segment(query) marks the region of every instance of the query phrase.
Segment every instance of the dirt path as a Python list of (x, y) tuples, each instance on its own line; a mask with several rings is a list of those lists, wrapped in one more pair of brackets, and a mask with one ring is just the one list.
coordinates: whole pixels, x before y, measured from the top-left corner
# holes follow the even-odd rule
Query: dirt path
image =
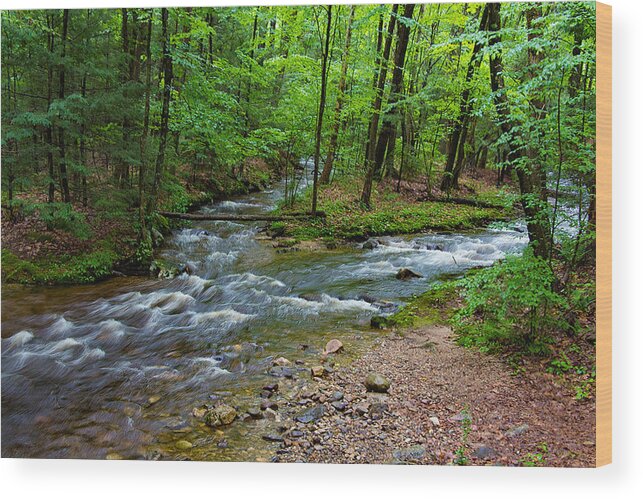
[[(383, 463), (400, 462), (430, 464), (450, 464), (459, 458), (466, 464), (565, 466), (594, 466), (595, 409), (593, 401), (576, 401), (569, 389), (557, 386), (552, 376), (534, 371), (514, 376), (508, 366), (499, 358), (459, 347), (452, 341), (450, 328), (438, 326), (406, 331), (404, 337), (393, 332), (374, 349), (348, 367), (339, 369), (317, 384), (327, 414), (316, 422), (305, 424), (298, 423), (277, 453), (277, 460), (336, 463)], [(388, 395), (368, 393), (363, 384), (366, 375), (374, 370), (392, 381)], [(333, 406), (331, 400), (341, 394), (343, 398)]]

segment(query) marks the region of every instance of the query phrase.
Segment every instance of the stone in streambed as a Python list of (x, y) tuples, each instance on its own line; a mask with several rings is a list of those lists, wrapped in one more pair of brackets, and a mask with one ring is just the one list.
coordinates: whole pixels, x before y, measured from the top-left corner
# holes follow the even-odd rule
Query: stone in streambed
[(385, 393), (389, 391), (390, 385), (390, 381), (383, 376), (377, 373), (370, 373), (367, 377), (364, 383), (368, 391), (380, 393)]
[(179, 450), (188, 450), (192, 448), (193, 446), (194, 445), (190, 442), (185, 440), (180, 440), (175, 443), (175, 447)]
[(275, 366), (285, 367), (291, 365), (291, 361), (287, 359), (284, 357), (279, 357), (275, 359), (274, 359), (272, 364)]
[(305, 410), (298, 414), (294, 419), (298, 422), (307, 424), (308, 423), (316, 421), (323, 417), (325, 413), (325, 407), (322, 405), (318, 405), (311, 408)]
[(295, 370), (289, 367), (285, 366), (274, 366), (269, 369), (268, 374), (276, 377), (280, 377), (293, 378), (295, 374)]
[(379, 242), (377, 240), (373, 239), (368, 239), (367, 241), (362, 244), (362, 249), (371, 250), (376, 248), (379, 246)]
[(343, 349), (343, 344), (340, 340), (336, 339), (331, 339), (326, 345), (323, 353), (326, 355), (331, 354), (337, 353), (341, 350)]
[(314, 377), (321, 377), (323, 376), (325, 371), (324, 366), (313, 366), (311, 369), (311, 375)]
[(425, 456), (426, 452), (426, 448), (421, 445), (415, 445), (410, 447), (402, 449), (398, 449), (393, 451), (393, 456), (397, 462), (402, 463), (412, 462), (416, 462), (420, 460)]
[(214, 427), (228, 425), (232, 423), (238, 415), (235, 409), (225, 404), (221, 404), (210, 410), (205, 414), (204, 419), (207, 426)]
[(397, 273), (395, 277), (399, 280), (408, 280), (412, 278), (419, 278), (423, 277), (423, 276), (407, 268), (401, 268)]
[(248, 415), (253, 419), (257, 420), (258, 419), (263, 419), (264, 415), (260, 408), (254, 407), (252, 407), (247, 410)]

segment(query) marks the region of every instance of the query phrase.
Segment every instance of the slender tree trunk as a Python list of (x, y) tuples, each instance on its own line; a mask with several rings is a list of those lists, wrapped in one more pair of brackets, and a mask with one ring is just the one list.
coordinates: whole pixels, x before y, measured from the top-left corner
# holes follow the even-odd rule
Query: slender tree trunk
[[(459, 164), (462, 165), (462, 153), (466, 140), (467, 130), (473, 103), (471, 97), (471, 84), (476, 71), (479, 68), (481, 61), (480, 53), (484, 43), (478, 40), (474, 45), (467, 69), (464, 85), (460, 98), (460, 114), (452, 130), (449, 142), (449, 147), (445, 169), (440, 188), (444, 192), (448, 192), (453, 188), (457, 188), (458, 184), (458, 178), (461, 168), (457, 168), (456, 158), (460, 152)], [(482, 32), (486, 29), (489, 15), (489, 4), (485, 4), (480, 21), (479, 31)]]
[(327, 5), (327, 21), (325, 43), (322, 54), (322, 62), (320, 100), (316, 128), (316, 134), (313, 179), (312, 214), (317, 214), (318, 177), (319, 175), (319, 168), (321, 149), (323, 118), (326, 101), (327, 73), (327, 68), (330, 45), (330, 41), (332, 18), (332, 5)]
[(153, 9), (149, 9), (148, 14), (146, 43), (145, 92), (145, 97), (144, 120), (140, 144), (139, 194), (139, 223), (140, 227), (139, 240), (144, 241), (147, 237), (145, 210), (146, 203), (145, 199), (146, 191), (147, 150), (147, 146), (149, 131), (150, 111), (151, 89), (152, 60), (151, 55), (151, 47), (153, 16)]
[[(64, 127), (61, 122), (58, 129), (59, 161), (59, 169), (63, 201), (66, 203), (70, 203), (70, 195), (68, 178), (66, 160), (66, 155), (65, 132)], [(65, 98), (65, 69), (66, 45), (69, 21), (69, 9), (63, 9), (63, 21), (61, 39), (61, 61), (59, 71), (59, 98), (62, 102)]]
[[(536, 255), (544, 258), (548, 257), (548, 224), (544, 221), (539, 204), (532, 201), (534, 196), (541, 197), (539, 190), (540, 186), (534, 175), (526, 170), (523, 165), (517, 163), (524, 156), (518, 139), (515, 135), (517, 126), (514, 122), (505, 89), (502, 55), (501, 50), (492, 50), (489, 61), (491, 86), (499, 124), (503, 133), (507, 136), (507, 142), (509, 149), (507, 160), (511, 166), (515, 168), (518, 177), (521, 194), (521, 203), (527, 219), (528, 234)], [(489, 44), (491, 48), (502, 41), (499, 32), (500, 26), (500, 3), (489, 3), (489, 29), (491, 33)]]
[(335, 105), (333, 122), (333, 126), (329, 142), (329, 146), (326, 161), (319, 181), (323, 184), (329, 183), (331, 173), (336, 154), (340, 125), (341, 127), (341, 115), (343, 104), (345, 97), (347, 71), (352, 32), (352, 27), (355, 11), (355, 6), (351, 5), (344, 47), (340, 77), (338, 85), (338, 93)]
[[(47, 37), (47, 41), (49, 54), (49, 58), (47, 64), (47, 107), (49, 113), (52, 102), (53, 88), (53, 66), (52, 61), (54, 54), (54, 16), (47, 14), (47, 20), (49, 31)], [(49, 177), (48, 188), (48, 202), (53, 203), (55, 199), (55, 181), (53, 131), (53, 125), (50, 123), (47, 127), (45, 134), (45, 141), (47, 145), (47, 161)]]
[[(393, 107), (401, 99), (403, 92), (403, 82), (405, 59), (409, 40), (410, 28), (406, 23), (398, 20), (397, 25), (398, 40), (394, 57), (394, 66), (392, 78), (391, 91), (388, 102), (389, 107)], [(393, 161), (397, 130), (397, 119), (399, 115), (399, 111), (395, 110), (385, 116), (375, 152), (375, 172), (381, 171), (385, 158), (390, 165)], [(407, 19), (412, 19), (415, 4), (405, 4), (403, 17)]]
[(168, 132), (169, 114), (173, 74), (172, 61), (168, 28), (168, 8), (161, 8), (162, 26), (162, 50), (163, 92), (161, 118), (159, 136), (159, 147), (156, 162), (153, 187), (152, 196), (152, 202), (155, 209), (158, 199), (159, 189), (164, 166)]

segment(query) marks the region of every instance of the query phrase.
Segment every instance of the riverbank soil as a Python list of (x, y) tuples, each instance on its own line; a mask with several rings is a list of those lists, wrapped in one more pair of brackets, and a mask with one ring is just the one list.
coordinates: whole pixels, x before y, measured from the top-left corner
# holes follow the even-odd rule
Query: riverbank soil
[[(286, 446), (277, 453), (277, 460), (287, 462), (343, 463), (454, 464), (528, 466), (591, 467), (595, 461), (595, 400), (575, 400), (572, 391), (558, 384), (555, 378), (532, 365), (516, 374), (501, 358), (458, 346), (449, 326), (429, 325), (391, 333), (375, 348), (349, 366), (340, 368), (319, 383), (319, 391), (331, 393), (342, 392), (346, 407), (339, 411), (330, 405), (328, 416), (310, 424), (296, 427), (304, 436), (286, 441)], [(370, 372), (380, 373), (392, 382), (387, 394), (368, 392), (363, 382)]]

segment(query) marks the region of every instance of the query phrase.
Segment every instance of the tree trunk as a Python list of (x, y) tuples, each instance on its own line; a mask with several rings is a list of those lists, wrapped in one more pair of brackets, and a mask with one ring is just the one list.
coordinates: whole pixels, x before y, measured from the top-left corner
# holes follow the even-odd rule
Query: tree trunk
[(338, 93), (334, 111), (333, 126), (329, 142), (329, 146), (326, 161), (320, 179), (321, 184), (328, 184), (336, 154), (339, 131), (341, 124), (341, 114), (345, 96), (347, 71), (352, 32), (352, 27), (355, 11), (355, 7), (353, 4), (350, 9), (342, 62), (340, 77), (338, 85)]
[[(404, 67), (410, 32), (410, 27), (406, 24), (398, 19), (397, 26), (398, 39), (394, 59), (394, 66), (392, 78), (391, 90), (388, 101), (389, 107), (393, 107), (402, 96), (404, 90), (403, 85)], [(395, 110), (385, 116), (375, 152), (375, 173), (381, 171), (385, 158), (390, 166), (393, 161), (397, 130), (397, 122), (399, 115), (399, 111)], [(405, 4), (403, 17), (407, 19), (412, 19), (415, 4)]]
[[(452, 130), (449, 142), (449, 147), (445, 169), (440, 188), (444, 192), (448, 192), (453, 188), (458, 188), (458, 179), (462, 164), (462, 154), (466, 140), (468, 125), (473, 103), (471, 97), (471, 83), (476, 71), (480, 67), (481, 59), (480, 54), (483, 44), (480, 40), (475, 42), (467, 70), (464, 85), (460, 98), (460, 114)], [(489, 14), (489, 4), (485, 4), (480, 21), (479, 32), (485, 31), (487, 25)], [(456, 161), (458, 154), (460, 158)], [(456, 168), (459, 163), (460, 168)]]
[[(53, 85), (53, 69), (52, 60), (54, 52), (54, 16), (47, 14), (47, 22), (49, 30), (47, 37), (48, 50), (50, 55), (47, 64), (47, 107), (49, 112), (52, 103)], [(50, 123), (47, 127), (45, 134), (45, 141), (47, 145), (47, 161), (49, 177), (48, 190), (48, 202), (53, 203), (55, 199), (55, 180), (54, 157), (53, 150), (54, 146), (53, 141), (53, 125)]]
[[(66, 204), (70, 202), (70, 196), (66, 160), (65, 132), (64, 127), (61, 122), (58, 128), (59, 164), (59, 170), (63, 200)], [(62, 102), (65, 98), (65, 69), (66, 45), (69, 21), (69, 9), (63, 9), (63, 20), (61, 40), (61, 59), (59, 71), (59, 98)]]
[(322, 132), (323, 118), (326, 101), (327, 73), (327, 68), (330, 45), (331, 28), (332, 20), (332, 5), (326, 6), (327, 12), (327, 20), (325, 44), (322, 50), (321, 85), (319, 107), (316, 128), (316, 134), (314, 162), (313, 181), (312, 210), (313, 215), (317, 212), (318, 179), (321, 148)]
[(150, 110), (152, 61), (151, 54), (152, 25), (153, 19), (153, 8), (148, 11), (149, 17), (147, 23), (146, 51), (145, 96), (144, 119), (140, 145), (139, 193), (139, 220), (140, 230), (139, 237), (141, 241), (145, 240), (147, 233), (146, 229), (145, 210), (146, 203), (145, 200), (146, 188), (145, 190), (147, 159), (147, 144), (149, 132)]
[[(538, 203), (533, 202), (534, 195), (541, 197), (539, 190), (539, 183), (534, 181), (536, 177), (525, 169), (523, 165), (516, 164), (524, 156), (518, 140), (515, 135), (516, 125), (513, 120), (505, 88), (503, 69), (502, 54), (500, 50), (491, 52), (489, 63), (490, 67), (490, 80), (499, 124), (503, 133), (508, 136), (508, 142), (509, 150), (507, 159), (510, 165), (515, 168), (518, 177), (521, 194), (521, 203), (527, 219), (528, 234), (536, 255), (544, 258), (548, 257), (548, 223), (544, 222)], [(489, 29), (492, 33), (489, 42), (490, 48), (502, 41), (499, 32), (500, 26), (500, 3), (489, 3)]]
[(168, 29), (168, 8), (161, 8), (162, 26), (162, 50), (163, 54), (161, 63), (163, 74), (163, 93), (161, 117), (159, 136), (159, 147), (156, 162), (152, 196), (152, 202), (155, 209), (158, 199), (159, 189), (164, 166), (168, 132), (169, 113), (173, 73), (169, 34)]
[(377, 139), (377, 134), (384, 89), (387, 73), (392, 41), (399, 5), (393, 5), (387, 29), (387, 35), (384, 44), (384, 49), (381, 58), (378, 54), (379, 75), (376, 83), (372, 114), (369, 126), (367, 146), (366, 147), (366, 172), (364, 184), (361, 197), (361, 201), (366, 207), (370, 207), (370, 202), (373, 179), (375, 175), (375, 147)]

